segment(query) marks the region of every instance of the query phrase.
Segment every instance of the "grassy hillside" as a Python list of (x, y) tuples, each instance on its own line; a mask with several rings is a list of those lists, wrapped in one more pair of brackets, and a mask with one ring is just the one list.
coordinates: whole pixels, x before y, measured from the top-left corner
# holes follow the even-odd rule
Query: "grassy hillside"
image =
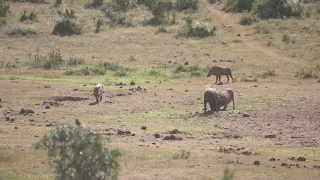
[[(11, 2), (5, 24), (0, 25), (0, 106), (0, 179), (54, 179), (54, 170), (50, 165), (44, 151), (35, 151), (31, 146), (45, 133), (55, 127), (47, 126), (50, 122), (57, 126), (64, 125), (74, 125), (74, 119), (78, 118), (86, 122), (88, 127), (111, 138), (111, 146), (121, 149), (124, 153), (120, 163), (121, 167), (119, 179), (221, 179), (224, 168), (229, 167), (235, 174), (235, 179), (315, 179), (319, 176), (320, 144), (319, 134), (320, 99), (317, 95), (320, 89), (320, 7), (319, 3), (303, 4), (303, 16), (282, 19), (260, 19), (246, 12), (223, 12), (226, 2), (212, 4), (204, 0), (200, 1), (198, 11), (168, 12), (169, 20), (164, 24), (152, 24), (152, 14), (145, 5), (140, 5), (126, 12), (126, 20), (122, 26), (110, 26), (110, 19), (105, 15), (104, 7), (111, 7), (107, 1), (100, 7), (88, 7), (89, 2), (81, 0), (66, 0), (60, 5), (56, 6), (54, 0), (50, 0), (45, 3), (29, 3)], [(235, 111), (229, 103), (228, 110), (209, 115), (203, 113), (203, 90), (210, 86), (216, 88), (219, 92), (227, 88), (235, 89), (236, 105)], [(66, 6), (74, 10), (82, 30), (80, 35), (62, 36), (51, 34), (59, 18), (58, 11), (64, 12)], [(226, 77), (222, 76), (223, 86), (214, 85), (215, 77), (206, 77), (208, 69), (215, 65), (231, 67), (235, 82), (226, 84)], [(205, 38), (195, 38), (178, 36), (187, 26), (186, 20), (192, 18), (192, 29), (213, 30), (213, 35)], [(103, 101), (98, 104), (93, 103), (92, 89), (95, 83), (104, 83), (106, 90)], [(182, 141), (168, 141), (161, 139), (174, 129), (181, 130)], [(28, 17), (32, 11), (37, 17), (33, 20), (19, 21), (25, 10)], [(241, 25), (239, 21), (245, 17), (255, 18), (251, 25)], [(125, 136), (117, 135), (117, 129), (131, 131), (136, 136)], [(35, 114), (23, 116), (19, 113), (22, 108), (33, 109)], [(186, 159), (176, 159), (182, 149), (192, 154)], [(46, 110), (42, 104), (46, 100), (59, 103)], [(304, 156), (308, 159), (304, 162), (293, 161), (287, 158)], [(98, 18), (103, 20), (99, 33), (95, 33)], [(155, 132), (161, 134), (160, 140), (154, 137)], [(141, 130), (141, 125), (148, 126), (147, 130)], [(253, 161), (260, 161), (261, 165), (254, 165)], [(129, 86), (130, 81), (135, 81), (135, 85)], [(115, 85), (121, 82), (127, 85)], [(270, 134), (277, 137), (268, 138)], [(141, 90), (136, 87), (147, 88)], [(244, 114), (250, 115), (247, 119)], [(274, 157), (276, 161), (269, 160)]]

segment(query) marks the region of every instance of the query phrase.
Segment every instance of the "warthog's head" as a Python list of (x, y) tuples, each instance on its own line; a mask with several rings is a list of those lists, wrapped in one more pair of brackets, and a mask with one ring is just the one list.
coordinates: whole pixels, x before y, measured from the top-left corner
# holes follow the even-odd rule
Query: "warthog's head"
[(211, 68), (208, 72), (207, 77), (211, 76), (212, 74), (213, 76), (212, 70), (211, 72)]

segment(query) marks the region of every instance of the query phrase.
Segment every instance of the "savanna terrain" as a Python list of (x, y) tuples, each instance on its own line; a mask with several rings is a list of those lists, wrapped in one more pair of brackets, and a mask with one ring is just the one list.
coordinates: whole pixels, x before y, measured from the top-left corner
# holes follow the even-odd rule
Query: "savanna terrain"
[[(121, 167), (118, 179), (221, 179), (224, 169), (228, 168), (233, 172), (236, 180), (261, 179), (271, 180), (280, 179), (286, 180), (319, 179), (320, 175), (320, 94), (320, 3), (304, 4), (304, 16), (297, 18), (257, 20), (252, 25), (240, 25), (239, 21), (246, 13), (234, 13), (222, 11), (224, 4), (201, 1), (198, 10), (194, 12), (177, 12), (174, 16), (170, 14), (170, 22), (175, 17), (175, 21), (160, 28), (156, 25), (150, 25), (151, 13), (142, 5), (128, 11), (126, 15), (132, 18), (130, 27), (109, 26), (103, 23), (99, 33), (95, 32), (97, 19), (105, 16), (99, 8), (85, 8), (86, 2), (78, 0), (65, 0), (62, 5), (55, 6), (55, 0), (40, 4), (15, 2), (10, 3), (10, 12), (6, 18), (6, 24), (0, 25), (0, 179), (55, 179), (54, 169), (50, 164), (45, 151), (32, 149), (32, 144), (36, 143), (44, 134), (57, 126), (69, 125), (73, 127), (76, 118), (85, 122), (88, 128), (100, 133), (111, 140), (110, 146), (121, 150), (123, 154), (120, 160)], [(212, 114), (203, 114), (203, 92), (208, 87), (214, 87), (220, 92), (227, 88), (235, 89), (235, 110), (230, 103), (227, 110)], [(59, 17), (57, 11), (66, 7), (73, 8), (82, 27), (82, 35), (60, 36), (51, 34)], [(204, 38), (189, 38), (176, 35), (185, 25), (184, 17), (190, 15), (193, 19), (193, 25), (202, 24), (216, 27), (215, 35)], [(206, 77), (209, 68), (216, 65), (231, 67), (235, 82), (226, 83), (227, 78), (222, 76), (223, 85), (215, 85), (215, 76)], [(98, 83), (104, 83), (105, 89), (102, 101), (96, 104), (93, 94), (93, 86)], [(50, 57), (64, 62), (54, 68), (45, 69), (36, 63)], [(37, 16), (35, 21), (19, 21), (25, 9), (26, 13), (35, 12)], [(174, 135), (178, 140), (163, 140), (168, 135)], [(30, 32), (24, 35), (16, 31), (18, 29)], [(190, 157), (184, 157), (183, 152), (190, 152)], [(21, 112), (21, 109), (33, 110), (29, 112)], [(154, 134), (159, 134), (161, 138), (156, 138)]]

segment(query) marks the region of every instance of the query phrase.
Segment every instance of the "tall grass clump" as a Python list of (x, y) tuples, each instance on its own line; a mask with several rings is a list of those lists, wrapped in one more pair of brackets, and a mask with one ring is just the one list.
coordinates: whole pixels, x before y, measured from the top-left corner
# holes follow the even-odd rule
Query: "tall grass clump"
[[(110, 140), (97, 133), (85, 129), (69, 127), (63, 126), (65, 127), (58, 127), (45, 134), (38, 142), (33, 145), (35, 149), (43, 149), (47, 151), (50, 163), (55, 167), (56, 179), (73, 179), (82, 180), (117, 179), (120, 170), (119, 157), (123, 154), (117, 149), (112, 149), (108, 146)], [(104, 144), (106, 140), (108, 144)]]
[(35, 35), (37, 34), (35, 30), (28, 28), (15, 28), (7, 32), (7, 35), (12, 36), (24, 36)]
[(192, 17), (189, 16), (185, 18), (186, 24), (186, 25), (183, 29), (179, 30), (177, 36), (191, 37), (194, 38), (204, 38), (216, 35), (216, 30), (217, 30), (215, 26), (211, 27), (209, 27), (205, 24), (199, 24), (195, 26), (197, 27), (193, 27), (192, 23), (193, 21)]
[(3, 69), (1, 68), (6, 69), (13, 69), (17, 68), (17, 64), (10, 61), (11, 62), (0, 61), (0, 68)]
[(37, 14), (34, 12), (33, 11), (29, 14), (27, 14), (27, 13), (24, 9), (24, 13), (21, 15), (20, 19), (20, 22), (23, 22), (29, 20), (29, 21), (33, 21), (37, 20)]
[(8, 14), (10, 11), (10, 1), (8, 0), (1, 0), (0, 3), (0, 26), (4, 24), (6, 24), (6, 18)]
[(185, 150), (181, 150), (179, 153), (175, 153), (172, 157), (174, 159), (189, 159), (191, 154), (190, 152)]
[(52, 34), (57, 35), (63, 36), (68, 35), (68, 36), (73, 35), (80, 35), (82, 32), (82, 25), (78, 20), (77, 22), (77, 17), (75, 12), (73, 9), (65, 8), (64, 10), (60, 11), (60, 10), (58, 11), (59, 17), (59, 19), (56, 24), (53, 30)]
[(36, 68), (42, 68), (47, 70), (54, 69), (58, 69), (62, 66), (63, 66), (65, 61), (63, 60), (59, 49), (54, 50), (52, 51), (46, 56), (39, 55), (39, 50), (37, 47), (37, 53), (28, 63), (29, 66)]
[(254, 23), (255, 21), (256, 23), (256, 21), (255, 17), (247, 14), (243, 15), (240, 19), (240, 22), (238, 22), (242, 25), (250, 25)]
[(174, 8), (179, 11), (189, 10), (188, 9), (195, 11), (198, 10), (199, 6), (199, 0), (176, 0), (174, 3)]
[(85, 64), (84, 59), (85, 58), (73, 56), (70, 56), (68, 62), (66, 63), (70, 66), (76, 66)]

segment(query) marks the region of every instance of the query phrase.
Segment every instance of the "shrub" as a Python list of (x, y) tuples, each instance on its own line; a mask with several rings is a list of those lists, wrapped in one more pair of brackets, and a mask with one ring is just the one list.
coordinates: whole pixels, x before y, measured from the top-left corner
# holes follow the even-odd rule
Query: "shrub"
[(250, 25), (256, 21), (256, 20), (253, 16), (247, 15), (243, 15), (240, 20), (240, 24), (243, 25)]
[(10, 62), (12, 61), (8, 62), (0, 61), (0, 68), (5, 68), (10, 69), (17, 68), (17, 67), (16, 63)]
[(190, 17), (188, 17), (184, 20), (186, 21), (186, 26), (181, 30), (179, 30), (177, 35), (179, 36), (192, 37), (199, 38), (203, 38), (211, 36), (214, 36), (216, 31), (216, 27), (215, 26), (211, 27), (207, 27), (207, 25), (203, 24), (198, 25), (195, 27), (192, 26), (192, 21), (194, 20)]
[(179, 153), (175, 153), (172, 158), (175, 159), (189, 159), (190, 155), (190, 154), (189, 150), (188, 152), (184, 150), (180, 150), (182, 151)]
[(262, 74), (261, 73), (261, 77), (266, 78), (264, 77), (271, 76), (275, 76), (276, 74), (275, 75), (275, 70), (269, 70), (267, 71)]
[(289, 43), (290, 43), (290, 39), (288, 34), (283, 34), (282, 38), (282, 42)]
[[(42, 148), (47, 150), (49, 158), (55, 165), (56, 179), (73, 179), (84, 180), (111, 179), (117, 179), (119, 171), (119, 158), (121, 155), (120, 151), (116, 149), (110, 149), (104, 145), (105, 138), (104, 138), (99, 134), (80, 128), (74, 128), (64, 126), (66, 127), (58, 127), (52, 130), (43, 136), (40, 141), (34, 144), (35, 149), (39, 149)], [(109, 139), (107, 139), (108, 143)]]
[(307, 70), (303, 69), (303, 70), (296, 72), (295, 78), (296, 77), (301, 77), (307, 79), (305, 78), (317, 77), (317, 75), (313, 75), (312, 70)]
[(179, 11), (181, 11), (185, 10), (190, 9), (194, 11), (198, 9), (199, 7), (199, 0), (176, 0), (175, 3), (174, 8)]
[(224, 175), (222, 179), (223, 180), (232, 180), (234, 176), (233, 172), (231, 172), (227, 167), (224, 171)]
[(70, 55), (69, 60), (67, 64), (70, 66), (72, 66), (83, 65), (85, 63), (84, 60), (84, 58), (80, 57), (71, 56)]
[(9, 12), (10, 6), (9, 0), (1, 0), (0, 3), (0, 17), (6, 17)]
[(62, 4), (62, 0), (56, 0), (56, 4), (54, 5), (61, 5)]
[(173, 2), (170, 0), (146, 0), (145, 3), (146, 6), (152, 14), (153, 15), (153, 19), (152, 20), (154, 24), (163, 24), (167, 21), (169, 17), (169, 13), (173, 8)]
[(32, 12), (28, 15), (26, 11), (23, 11), (25, 12), (21, 15), (20, 20), (22, 22), (28, 20), (33, 21), (37, 19), (37, 14), (34, 12)]
[(103, 23), (103, 18), (98, 18), (94, 20), (96, 29), (95, 28), (95, 33), (99, 33), (100, 31), (100, 29)]
[(251, 11), (253, 2), (255, 1), (253, 0), (227, 0), (227, 2), (223, 9), (224, 11), (229, 12), (238, 12), (247, 11)]
[(29, 64), (32, 67), (36, 68), (51, 69), (57, 69), (64, 64), (64, 60), (63, 60), (59, 49), (54, 50), (49, 53), (48, 56), (45, 56), (39, 55), (39, 51), (37, 47), (37, 53), (33, 58)]
[(131, 9), (135, 7), (136, 7), (137, 2), (134, 0), (112, 0), (111, 3), (112, 4), (107, 4), (102, 10), (107, 18), (111, 20), (107, 23), (108, 25), (113, 26), (118, 26), (131, 27), (133, 26), (132, 22), (132, 18), (128, 18), (126, 15), (127, 12)]
[(82, 26), (80, 22), (78, 21), (74, 10), (72, 9), (67, 8), (63, 11), (58, 11), (58, 13), (60, 17), (55, 26), (53, 30), (52, 34), (57, 35), (63, 36), (66, 35), (80, 35), (82, 32)]
[(255, 29), (255, 33), (259, 33), (258, 34), (262, 32), (262, 33), (266, 34), (270, 33), (270, 30), (265, 26), (261, 24), (257, 24), (254, 28)]
[(33, 30), (28, 28), (29, 29), (19, 28), (15, 28), (10, 31), (6, 33), (10, 36), (22, 36), (35, 35), (37, 34), (36, 31)]

